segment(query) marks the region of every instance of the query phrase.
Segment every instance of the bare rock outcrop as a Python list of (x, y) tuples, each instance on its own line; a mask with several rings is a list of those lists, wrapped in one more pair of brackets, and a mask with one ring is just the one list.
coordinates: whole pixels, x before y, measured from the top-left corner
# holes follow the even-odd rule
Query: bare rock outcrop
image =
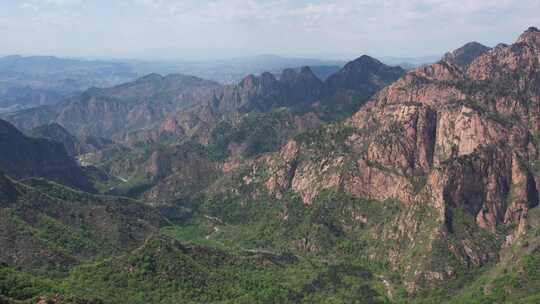
[[(253, 171), (250, 180), (263, 179), (269, 193), (279, 198), (287, 191), (297, 192), (306, 204), (311, 203), (324, 188), (341, 189), (355, 196), (379, 200), (398, 199), (407, 211), (424, 206), (432, 211), (429, 218), (401, 215), (405, 221), (393, 221), (402, 235), (388, 234), (382, 237), (407, 238), (413, 245), (422, 236), (428, 243), (428, 252), (433, 252), (440, 242), (462, 263), (470, 267), (483, 265), (490, 259), (496, 258), (492, 251), (495, 245), (478, 243), (470, 232), (458, 230), (463, 217), (470, 217), (477, 229), (495, 232), (497, 227), (504, 226), (511, 228), (506, 238), (507, 246), (525, 232), (528, 210), (538, 205), (538, 188), (540, 184), (536, 167), (539, 160), (540, 108), (540, 31), (531, 27), (512, 45), (501, 45), (485, 51), (460, 68), (451, 60), (445, 60), (410, 72), (375, 95), (362, 109), (341, 125), (327, 127), (323, 136), (289, 142), (279, 153), (261, 158)], [(430, 282), (444, 280), (454, 275), (456, 267), (448, 264), (446, 270), (420, 269), (407, 271), (412, 293), (421, 280)], [(396, 252), (389, 251), (387, 256), (397, 264), (404, 251)], [(428, 221), (434, 222), (426, 232), (416, 230)]]

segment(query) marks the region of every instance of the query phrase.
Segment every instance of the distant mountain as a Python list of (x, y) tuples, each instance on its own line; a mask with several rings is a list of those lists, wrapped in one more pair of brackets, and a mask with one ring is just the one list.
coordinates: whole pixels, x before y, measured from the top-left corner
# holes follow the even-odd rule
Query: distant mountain
[(394, 67), (388, 66), (371, 57), (364, 55), (357, 59), (348, 63), (338, 72), (328, 77), (325, 83), (327, 89), (332, 95), (338, 90), (349, 90), (360, 91), (367, 95), (371, 95), (390, 83), (396, 80), (404, 74), (405, 70), (400, 67)]
[(313, 102), (320, 96), (323, 83), (319, 78), (317, 78), (309, 67), (304, 67), (297, 72), (293, 69), (285, 69), (278, 80), (272, 73), (264, 72), (260, 76), (250, 75), (246, 77), (237, 85), (223, 87), (213, 105), (220, 113), (229, 113), (237, 111), (244, 112), (258, 111), (265, 112), (277, 107), (286, 106), (291, 107)]
[(263, 72), (280, 73), (283, 69), (290, 68), (299, 68), (303, 66), (308, 66), (313, 67), (314, 72), (323, 80), (328, 74), (325, 69), (335, 69), (335, 67), (342, 67), (345, 62), (338, 60), (331, 60), (304, 58), (285, 57), (273, 55), (259, 55), (261, 56), (244, 57), (228, 59), (190, 62), (191, 61), (168, 61), (156, 62), (134, 61), (127, 63), (132, 65), (133, 69), (140, 74), (158, 73), (163, 74), (180, 73), (217, 81), (224, 84), (231, 84), (239, 82), (248, 74), (262, 74)]
[[(318, 102), (331, 107), (336, 107), (341, 104), (351, 104), (358, 105), (384, 86), (397, 79), (404, 71), (400, 68), (392, 68), (366, 56), (349, 64), (324, 82), (319, 79), (308, 66), (298, 69), (285, 69), (278, 78), (268, 71), (259, 75), (249, 75), (236, 85), (223, 85), (196, 77), (174, 74), (164, 77), (157, 74), (151, 74), (131, 82), (105, 89), (94, 88), (55, 105), (41, 107), (18, 112), (5, 117), (21, 128), (30, 129), (55, 122), (77, 137), (90, 136), (121, 140), (129, 133), (145, 130), (146, 136), (157, 137), (146, 131), (173, 128), (170, 123), (177, 124), (174, 134), (192, 134), (192, 130), (203, 128), (207, 134), (217, 121), (235, 113), (245, 113), (253, 111), (267, 112), (278, 107), (286, 107), (305, 110)], [(168, 126), (163, 125), (167, 117), (178, 116), (176, 120), (168, 120)]]
[(342, 61), (284, 57), (269, 55), (260, 56), (198, 62), (182, 61), (148, 61), (126, 60), (92, 60), (59, 58), (50, 56), (33, 56), (29, 57), (15, 56), (0, 57), (0, 114), (43, 105), (53, 104), (93, 87), (109, 87), (122, 83), (128, 82), (144, 75), (156, 73), (163, 74), (187, 74), (224, 83), (235, 83), (241, 80), (246, 74), (259, 74), (265, 71), (269, 71), (277, 73), (286, 68), (294, 68), (308, 65), (315, 66), (314, 70), (318, 77), (324, 79), (333, 71), (343, 65)]
[[(337, 66), (310, 66), (310, 67), (312, 71), (320, 80), (324, 81), (330, 76), (334, 74), (339, 71), (342, 67), (343, 66), (339, 66), (335, 65)], [(296, 69), (300, 71), (301, 68)]]
[[(170, 199), (190, 199), (192, 195), (212, 182), (218, 166), (216, 160), (252, 158), (264, 153), (274, 151), (296, 134), (316, 128), (326, 121), (333, 121), (341, 119), (358, 109), (364, 102), (380, 89), (398, 79), (405, 71), (398, 67), (390, 67), (368, 56), (362, 56), (344, 67), (324, 81), (320, 80), (309, 67), (283, 70), (278, 77), (268, 72), (258, 75), (249, 75), (236, 85), (223, 85), (191, 76), (175, 75), (163, 76), (151, 74), (132, 82), (105, 89), (92, 89), (58, 104), (22, 111), (8, 116), (9, 120), (33, 134), (62, 142), (71, 154), (81, 156), (83, 163), (100, 165), (102, 170), (111, 176), (130, 181), (133, 190), (124, 190), (121, 183), (111, 184), (108, 193), (125, 194), (141, 193), (151, 201), (166, 201)], [(104, 138), (121, 143), (131, 148), (111, 149), (101, 152), (100, 148), (89, 144), (85, 138)], [(164, 148), (168, 143), (180, 142), (180, 146)], [(183, 143), (193, 141), (198, 145)]]
[[(335, 73), (339, 71), (342, 67), (343, 66), (339, 66), (335, 65), (337, 66), (309, 66), (309, 67), (314, 75), (321, 80), (324, 81), (330, 76)], [(278, 72), (280, 73), (273, 73), (275, 74), (277, 78), (280, 78), (283, 71)], [(300, 72), (302, 68), (303, 67), (296, 67), (298, 68), (293, 68), (296, 72)]]
[(25, 108), (30, 107), (51, 104), (53, 104), (67, 97), (70, 93), (66, 92), (62, 92), (53, 88), (49, 89), (34, 88), (26, 86), (11, 85), (5, 84), (0, 84), (0, 90), (2, 90), (0, 100), (0, 112), (11, 112)]
[(123, 63), (114, 62), (67, 59), (48, 56), (34, 56), (30, 57), (12, 56), (0, 57), (0, 112), (5, 112), (49, 104), (53, 104), (73, 94), (81, 92), (93, 86), (106, 87), (134, 79), (138, 75), (131, 71), (130, 67)]
[(47, 139), (28, 137), (6, 121), (0, 120), (0, 169), (12, 177), (20, 179), (36, 177), (42, 177), (85, 190), (92, 190), (92, 186), (74, 159), (70, 157), (61, 143)]
[(268, 70), (277, 69), (282, 69), (287, 67), (308, 66), (337, 65), (341, 65), (345, 63), (340, 60), (329, 60), (309, 58), (291, 57), (286, 57), (266, 54), (268, 55), (262, 55), (250, 57), (243, 57), (226, 60), (219, 60), (213, 61), (214, 63), (231, 64), (237, 66), (243, 66), (248, 67), (248, 66), (260, 68), (264, 67)]
[(111, 138), (118, 133), (123, 133), (150, 126), (159, 122), (172, 112), (192, 105), (200, 100), (210, 100), (213, 95), (213, 88), (220, 87), (217, 83), (190, 76), (185, 76), (176, 74), (163, 77), (156, 74), (152, 74), (132, 82), (105, 89), (92, 88), (83, 93), (57, 104), (23, 111), (8, 116), (11, 120), (16, 121), (18, 126), (27, 129), (31, 129), (46, 124), (57, 122), (71, 133), (77, 136), (89, 136)]
[(472, 61), (485, 53), (491, 49), (491, 48), (483, 45), (477, 42), (470, 42), (459, 48), (450, 53), (445, 54), (443, 59), (456, 65), (464, 69), (470, 65)]
[[(336, 107), (340, 104), (353, 102), (359, 104), (380, 89), (394, 81), (404, 73), (404, 69), (389, 67), (368, 56), (363, 56), (358, 59), (345, 65), (346, 66), (330, 76), (323, 82), (316, 76), (310, 67), (305, 67), (298, 69), (285, 69), (277, 79), (273, 74), (266, 72), (259, 76), (249, 75), (242, 80), (238, 85), (223, 87), (210, 105), (210, 113), (224, 113), (241, 112), (245, 113), (253, 111), (266, 112), (279, 107), (285, 107), (296, 110), (308, 111), (310, 107), (320, 104)], [(355, 94), (354, 101), (341, 96), (351, 93)]]
[(437, 62), (441, 57), (437, 55), (432, 56), (412, 57), (405, 57), (385, 56), (377, 57), (380, 61), (388, 65), (396, 66), (400, 66), (405, 69), (409, 70), (424, 65), (431, 64)]
[(133, 76), (128, 66), (122, 63), (103, 61), (59, 58), (51, 56), (32, 56), (28, 57), (16, 56), (7, 56), (5, 57), (0, 57), (0, 71), (2, 74), (21, 75), (41, 75), (52, 76), (65, 75), (66, 77), (75, 76), (95, 77), (96, 76), (115, 77), (115, 75)]

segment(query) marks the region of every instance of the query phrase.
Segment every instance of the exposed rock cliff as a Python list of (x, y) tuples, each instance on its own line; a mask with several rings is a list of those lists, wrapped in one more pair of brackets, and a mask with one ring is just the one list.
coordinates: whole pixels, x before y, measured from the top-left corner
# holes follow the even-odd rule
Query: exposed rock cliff
[[(383, 232), (380, 237), (387, 241), (393, 239), (401, 243), (406, 239), (408, 243), (403, 250), (385, 252), (394, 266), (414, 264), (406, 256), (409, 249), (422, 238), (427, 242), (427, 255), (423, 255), (424, 263), (417, 269), (406, 269), (404, 275), (410, 291), (416, 290), (422, 281), (435, 282), (454, 276), (459, 263), (468, 267), (482, 265), (496, 256), (493, 242), (476, 243), (482, 230), (491, 231), (496, 239), (499, 226), (509, 231), (501, 241), (507, 245), (525, 232), (528, 210), (538, 205), (538, 136), (540, 129), (540, 33), (533, 28), (522, 34), (515, 44), (507, 46), (502, 45), (479, 56), (465, 70), (446, 60), (411, 71), (379, 93), (343, 125), (336, 125), (294, 139), (278, 153), (261, 158), (245, 181), (263, 183), (270, 194), (279, 199), (289, 190), (298, 193), (306, 204), (310, 204), (325, 188), (341, 189), (355, 196), (371, 198), (381, 201), (396, 199), (403, 203), (405, 210), (393, 224), (399, 232)], [(426, 266), (426, 262), (441, 243), (460, 262), (453, 264), (448, 261), (438, 271)], [(465, 218), (471, 218), (477, 227), (466, 233), (459, 227)], [(417, 210), (428, 207), (428, 217), (419, 217)], [(429, 222), (429, 228), (418, 229)]]

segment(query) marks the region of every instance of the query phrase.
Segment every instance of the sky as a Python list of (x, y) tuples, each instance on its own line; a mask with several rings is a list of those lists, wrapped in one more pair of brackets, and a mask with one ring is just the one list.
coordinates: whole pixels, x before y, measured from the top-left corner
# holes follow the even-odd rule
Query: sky
[(344, 58), (367, 54), (379, 56), (415, 57), (442, 54), (472, 40), (491, 46), (500, 42), (511, 43), (529, 26), (540, 26), (540, 0), (329, 0), (325, 1), (283, 0), (0, 0), (0, 55), (49, 55), (79, 57), (161, 59), (211, 59), (250, 56), (264, 54), (321, 58)]

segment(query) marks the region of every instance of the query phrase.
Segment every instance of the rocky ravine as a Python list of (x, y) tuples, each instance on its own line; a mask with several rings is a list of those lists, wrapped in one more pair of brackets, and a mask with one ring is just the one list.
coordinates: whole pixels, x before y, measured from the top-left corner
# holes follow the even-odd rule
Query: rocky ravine
[[(404, 264), (403, 278), (410, 293), (418, 290), (422, 282), (432, 284), (455, 276), (460, 267), (477, 267), (497, 258), (497, 248), (508, 245), (526, 231), (528, 210), (537, 206), (540, 183), (538, 176), (540, 120), (540, 30), (530, 27), (512, 46), (501, 45), (480, 55), (467, 66), (460, 67), (446, 60), (410, 72), (380, 92), (346, 123), (329, 127), (312, 137), (304, 136), (291, 141), (278, 153), (262, 157), (244, 179), (246, 184), (259, 182), (278, 200), (287, 191), (297, 192), (306, 204), (310, 204), (322, 189), (339, 188), (355, 196), (379, 200), (398, 199), (403, 204), (403, 212), (375, 236), (388, 242), (393, 240), (400, 245), (384, 251), (385, 258), (397, 269)], [(441, 245), (444, 252), (451, 253), (442, 265), (429, 266)], [(416, 257), (410, 252), (420, 243), (426, 251)], [(458, 223), (470, 217), (473, 225), (463, 229)], [(419, 209), (428, 211), (419, 215)]]

